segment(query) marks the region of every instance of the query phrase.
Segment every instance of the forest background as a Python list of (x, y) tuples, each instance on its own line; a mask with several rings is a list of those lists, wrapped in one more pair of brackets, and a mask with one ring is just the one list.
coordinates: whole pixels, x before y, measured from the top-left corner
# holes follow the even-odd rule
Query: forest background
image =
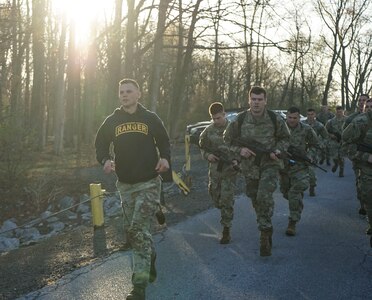
[(212, 101), (220, 101), (228, 108), (246, 107), (248, 90), (254, 85), (264, 86), (268, 90), (269, 107), (273, 109), (285, 109), (293, 105), (299, 106), (303, 113), (309, 106), (318, 109), (322, 104), (341, 105), (348, 111), (354, 111), (359, 93), (371, 93), (372, 23), (372, 0), (318, 0), (296, 1), (260, 0), (104, 0), (0, 0), (0, 204), (2, 208), (19, 207), (26, 202), (37, 206), (51, 201), (61, 194), (62, 177), (67, 173), (57, 174), (63, 168), (77, 168), (95, 164), (93, 142), (98, 126), (118, 105), (118, 81), (125, 77), (136, 78), (142, 89), (142, 103), (162, 118), (173, 141), (182, 140), (186, 124), (209, 119), (207, 108)]

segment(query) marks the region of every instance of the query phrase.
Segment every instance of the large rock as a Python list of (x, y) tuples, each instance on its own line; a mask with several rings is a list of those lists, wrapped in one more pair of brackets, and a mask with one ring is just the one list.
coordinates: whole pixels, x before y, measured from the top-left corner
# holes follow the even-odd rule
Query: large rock
[(59, 222), (50, 223), (48, 226), (51, 230), (50, 234), (53, 235), (57, 233), (62, 231), (65, 227), (65, 224), (63, 222), (57, 221)]
[(33, 227), (31, 228), (21, 229), (17, 229), (16, 231), (16, 235), (19, 239), (21, 243), (29, 242), (33, 241), (31, 242), (35, 241), (35, 242), (41, 238), (41, 235), (38, 229), (37, 229)]
[(19, 247), (20, 243), (19, 239), (15, 238), (11, 238), (3, 237), (0, 236), (0, 252), (10, 251), (11, 250), (16, 249)]
[(67, 209), (74, 205), (74, 200), (73, 198), (69, 196), (66, 196), (62, 198), (59, 202), (59, 209), (62, 210)]
[(4, 237), (11, 238), (15, 235), (14, 230), (15, 229), (18, 227), (16, 223), (10, 219), (5, 221), (0, 229), (0, 236)]

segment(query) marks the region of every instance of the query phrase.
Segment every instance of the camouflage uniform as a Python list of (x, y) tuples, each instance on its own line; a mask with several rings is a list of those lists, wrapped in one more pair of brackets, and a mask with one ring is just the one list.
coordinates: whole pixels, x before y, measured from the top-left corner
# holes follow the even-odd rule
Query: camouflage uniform
[(151, 225), (154, 221), (155, 212), (157, 211), (160, 204), (161, 180), (159, 176), (148, 181), (134, 184), (123, 183), (118, 180), (116, 185), (121, 197), (124, 217), (124, 228), (127, 228), (128, 239), (133, 250), (132, 263), (133, 269), (132, 284), (145, 287), (149, 281), (150, 268), (151, 262), (151, 256), (155, 251), (153, 244), (153, 240), (151, 232)]
[[(273, 160), (267, 155), (263, 155), (259, 161), (254, 156), (247, 159), (243, 159), (241, 165), (242, 171), (246, 181), (246, 194), (251, 200), (256, 213), (258, 226), (259, 231), (272, 230), (272, 217), (274, 208), (273, 193), (276, 189), (278, 180), (278, 173), (279, 169), (283, 168), (283, 160)], [(289, 140), (289, 131), (285, 122), (280, 116), (276, 116), (275, 126), (267, 111), (265, 110), (263, 117), (259, 119), (255, 119), (249, 109), (241, 125), (241, 138), (250, 138), (260, 143), (267, 149), (277, 149), (283, 152), (287, 149)], [(233, 145), (234, 138), (238, 137), (238, 122), (234, 120), (227, 128), (224, 135), (224, 139), (228, 145)], [(235, 146), (230, 147), (235, 153), (240, 154), (241, 147)]]
[[(360, 169), (358, 168), (358, 164), (356, 161), (352, 160), (353, 172), (354, 170), (355, 178), (355, 182), (357, 193), (357, 199), (358, 199), (360, 204), (360, 208), (359, 212), (363, 214), (364, 209), (361, 197), (360, 178)], [(354, 119), (362, 113), (358, 111), (347, 116), (344, 124), (343, 129), (345, 129), (353, 120)]]
[[(280, 189), (284, 196), (289, 202), (289, 220), (296, 222), (300, 220), (303, 207), (303, 193), (309, 186), (309, 168), (307, 164), (298, 160), (297, 159), (293, 165), (289, 160), (285, 160), (285, 168), (280, 171)], [(304, 123), (300, 123), (294, 128), (289, 128), (291, 134), (290, 137), (290, 145), (296, 148), (302, 154), (306, 155), (307, 151), (310, 157), (314, 157), (316, 152), (316, 146), (318, 146), (318, 139), (316, 134), (312, 127)]]
[[(325, 126), (328, 121), (329, 120), (335, 117), (335, 116), (332, 112), (328, 111), (326, 112), (320, 111), (316, 116), (316, 120), (323, 124)], [(325, 146), (325, 150), (322, 155), (320, 163), (322, 164), (325, 158), (327, 161), (328, 166), (329, 164), (330, 154), (329, 143), (327, 142)]]
[(369, 234), (371, 234), (372, 212), (372, 164), (368, 162), (368, 158), (372, 154), (357, 150), (357, 144), (364, 143), (372, 147), (372, 112), (368, 112), (356, 117), (345, 129), (342, 136), (343, 140), (343, 150), (351, 160), (355, 162), (356, 166), (360, 171), (360, 183), (361, 199), (367, 212), (369, 223)]
[(324, 125), (326, 125), (327, 121), (331, 119), (336, 116), (333, 113), (329, 111), (325, 112), (319, 111), (321, 112), (317, 113), (316, 119)]
[[(209, 181), (208, 190), (216, 208), (220, 209), (221, 213), (221, 218), (220, 222), (222, 226), (230, 228), (233, 218), (234, 192), (236, 177), (236, 172), (231, 165), (223, 164), (222, 170), (217, 170), (218, 166), (217, 162), (213, 163), (209, 162)], [(209, 155), (215, 150), (219, 150), (228, 156), (229, 154), (228, 147), (224, 146), (223, 133), (229, 123), (226, 119), (226, 124), (222, 127), (218, 127), (213, 124), (209, 125), (200, 135), (199, 142), (203, 158), (207, 160)]]
[[(330, 156), (334, 161), (335, 165), (332, 169), (333, 172), (335, 172), (338, 166), (339, 164), (340, 166), (340, 173), (343, 172), (344, 164), (344, 159), (341, 150), (341, 139), (336, 138), (332, 138), (331, 135), (329, 139), (329, 144)], [(333, 134), (338, 136), (341, 138), (344, 123), (346, 119), (345, 115), (339, 118), (336, 116), (330, 120), (326, 123), (326, 128), (327, 130), (329, 135)]]
[[(316, 162), (318, 162), (321, 158), (326, 149), (328, 141), (328, 133), (324, 125), (320, 122), (316, 120), (312, 123), (307, 120), (306, 119), (303, 123), (310, 125), (315, 132), (318, 138), (318, 142), (319, 148), (318, 146), (318, 151), (314, 151), (315, 153), (314, 157), (311, 158)], [(314, 187), (317, 185), (317, 181), (316, 174), (314, 168), (316, 167), (309, 166), (309, 173), (310, 179), (309, 184), (310, 182), (310, 187)]]

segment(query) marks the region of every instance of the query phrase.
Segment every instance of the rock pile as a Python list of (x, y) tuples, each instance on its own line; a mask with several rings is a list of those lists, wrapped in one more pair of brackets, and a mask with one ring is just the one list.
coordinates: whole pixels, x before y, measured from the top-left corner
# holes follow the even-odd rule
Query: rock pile
[[(61, 199), (55, 210), (51, 204), (47, 210), (43, 212), (38, 216), (23, 224), (14, 218), (9, 219), (4, 222), (0, 228), (0, 252), (6, 252), (22, 246), (30, 245), (58, 234), (66, 230), (70, 230), (81, 225), (90, 225), (92, 219), (89, 195), (85, 195), (81, 196), (77, 204), (73, 197), (66, 196)], [(103, 204), (105, 220), (115, 217), (122, 214), (120, 196), (116, 193), (108, 193), (104, 198)]]

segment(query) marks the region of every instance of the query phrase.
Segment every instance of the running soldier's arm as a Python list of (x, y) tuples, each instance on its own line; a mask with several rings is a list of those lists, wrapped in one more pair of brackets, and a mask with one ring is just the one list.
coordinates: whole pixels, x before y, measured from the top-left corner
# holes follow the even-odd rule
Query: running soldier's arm
[(360, 124), (359, 124), (353, 120), (344, 130), (342, 134), (342, 152), (346, 154), (351, 160), (368, 161), (370, 155), (367, 153), (363, 152), (359, 152), (357, 149), (357, 143), (359, 139), (361, 136), (362, 132)]
[(170, 164), (171, 159), (171, 155), (169, 137), (164, 125), (161, 119), (155, 114), (153, 115), (154, 121), (153, 119), (154, 128), (153, 133), (154, 131), (154, 137), (156, 145), (159, 151), (160, 157), (166, 159)]
[(106, 160), (112, 160), (112, 158), (110, 154), (110, 145), (113, 140), (113, 137), (111, 132), (110, 131), (110, 127), (108, 124), (108, 118), (106, 118), (106, 119), (102, 124), (98, 130), (96, 136), (95, 140), (96, 156), (97, 161), (102, 165), (105, 165)]
[(285, 121), (281, 119), (277, 119), (277, 128), (275, 138), (276, 142), (276, 146), (275, 148), (281, 152), (285, 152), (288, 148), (289, 146), (290, 132), (287, 125)]
[(317, 150), (320, 146), (319, 140), (314, 130), (309, 126), (309, 128), (307, 132), (306, 141), (308, 148), (308, 153), (310, 157), (314, 160), (316, 159), (317, 155)]
[(229, 148), (229, 150), (235, 154), (238, 158), (240, 154), (241, 147), (234, 145), (232, 145), (233, 140), (236, 134), (235, 131), (237, 131), (237, 125), (238, 127), (237, 121), (232, 121), (234, 122), (229, 123), (227, 127), (224, 132), (223, 137), (225, 143)]
[(208, 157), (211, 153), (204, 149), (210, 147), (210, 143), (209, 141), (207, 128), (205, 128), (202, 132), (199, 137), (199, 145), (202, 157), (206, 160), (208, 160)]

